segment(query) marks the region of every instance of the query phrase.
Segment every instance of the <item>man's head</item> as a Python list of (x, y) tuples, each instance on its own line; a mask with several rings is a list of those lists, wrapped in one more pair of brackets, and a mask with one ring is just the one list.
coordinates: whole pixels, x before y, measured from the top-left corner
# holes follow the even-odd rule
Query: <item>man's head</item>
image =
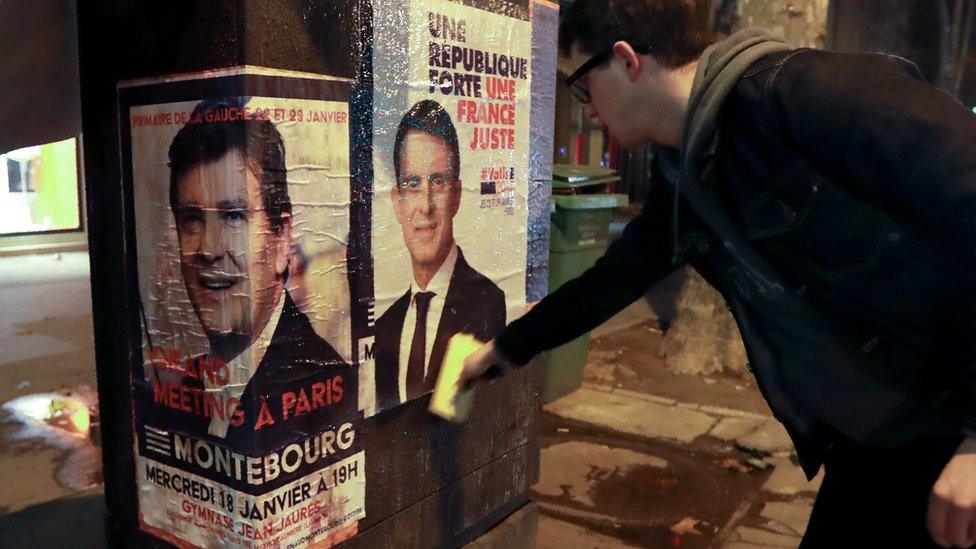
[(595, 56), (603, 61), (581, 75), (575, 83), (592, 98), (586, 105), (588, 115), (599, 119), (623, 146), (634, 146), (649, 142), (672, 145), (677, 108), (683, 110), (690, 79), (682, 70), (697, 61), (704, 49), (714, 41), (708, 22), (708, 2), (701, 0), (577, 0), (562, 16), (559, 36), (560, 70), (570, 76)]
[(399, 125), (394, 144), (393, 158), (396, 181), (391, 193), (395, 214), (402, 228), (404, 240), (416, 272), (419, 268), (436, 271), (448, 255), (454, 243), (453, 232), (453, 218), (459, 209), (461, 192), (459, 144), (456, 129), (447, 111), (437, 101), (425, 100), (417, 103), (405, 114)]
[(170, 205), (175, 217), (180, 249), (181, 271), (190, 301), (212, 343), (221, 338), (244, 339), (247, 346), (256, 339), (270, 318), (286, 280), (291, 242), (291, 205), (288, 193), (283, 139), (272, 122), (247, 120), (227, 114), (239, 114), (243, 106), (242, 100), (205, 100), (196, 106), (188, 123), (179, 130), (169, 149), (170, 185)]

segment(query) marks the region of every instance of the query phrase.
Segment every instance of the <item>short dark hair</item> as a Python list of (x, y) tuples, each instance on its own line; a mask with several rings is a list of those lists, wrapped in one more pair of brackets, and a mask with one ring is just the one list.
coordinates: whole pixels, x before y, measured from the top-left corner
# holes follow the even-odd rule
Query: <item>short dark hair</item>
[(444, 140), (450, 149), (453, 175), (454, 180), (458, 180), (460, 176), (460, 162), (459, 143), (456, 129), (450, 115), (437, 101), (427, 99), (414, 104), (404, 115), (399, 125), (394, 144), (393, 154), (396, 182), (399, 186), (400, 178), (400, 164), (403, 142), (409, 132), (416, 131), (439, 137)]
[(708, 0), (576, 0), (564, 13), (561, 19), (559, 33), (559, 47), (561, 55), (568, 56), (575, 43), (585, 53), (594, 55), (610, 49), (616, 41), (625, 41), (636, 46), (652, 48), (650, 55), (659, 63), (668, 68), (678, 68), (697, 59), (708, 46), (715, 42), (715, 37), (710, 28), (709, 5)]
[(287, 172), (283, 139), (273, 123), (267, 120), (255, 120), (238, 116), (226, 121), (225, 113), (241, 113), (247, 98), (203, 100), (194, 109), (188, 122), (178, 131), (169, 148), (168, 163), (170, 170), (170, 204), (175, 214), (178, 203), (178, 182), (188, 171), (201, 164), (216, 161), (233, 151), (239, 151), (246, 161), (253, 162), (260, 170), (259, 185), (263, 207), (273, 232), (280, 232), (284, 225), (283, 216), (292, 212), (287, 185)]

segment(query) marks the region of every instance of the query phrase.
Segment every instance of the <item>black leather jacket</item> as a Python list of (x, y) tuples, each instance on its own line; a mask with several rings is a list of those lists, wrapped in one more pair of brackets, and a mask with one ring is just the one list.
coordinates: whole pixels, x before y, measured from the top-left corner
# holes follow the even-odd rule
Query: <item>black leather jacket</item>
[[(747, 71), (723, 107), (708, 193), (735, 223), (748, 242), (777, 273), (783, 293), (770, 292), (742, 271), (705, 222), (685, 203), (681, 204), (680, 255), (724, 295), (739, 325), (754, 373), (773, 411), (793, 437), (806, 473), (813, 476), (831, 442), (841, 437), (876, 446), (895, 446), (928, 434), (976, 433), (976, 293), (972, 287), (976, 263), (976, 116), (945, 93), (926, 84), (911, 64), (894, 56), (795, 50), (766, 56)], [(518, 363), (586, 332), (638, 297), (675, 268), (671, 188), (656, 184), (642, 212), (590, 271), (556, 291), (499, 335), (498, 349)]]

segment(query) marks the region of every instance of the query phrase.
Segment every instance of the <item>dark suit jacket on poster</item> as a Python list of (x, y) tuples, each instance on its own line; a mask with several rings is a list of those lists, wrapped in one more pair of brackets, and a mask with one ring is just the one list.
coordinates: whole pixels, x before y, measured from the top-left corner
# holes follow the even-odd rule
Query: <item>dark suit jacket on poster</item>
[[(426, 390), (431, 390), (439, 372), (450, 337), (458, 333), (467, 333), (482, 341), (489, 341), (505, 326), (506, 316), (505, 296), (503, 291), (489, 279), (472, 268), (465, 260), (459, 247), (458, 256), (445, 299), (443, 310), (437, 329), (425, 379)], [(412, 293), (408, 290), (376, 322), (375, 350), (377, 405), (378, 410), (400, 404), (399, 389), (400, 340)], [(420, 395), (407, 395), (409, 400)]]
[[(152, 386), (148, 387), (148, 401), (144, 403), (143, 422), (154, 427), (181, 432), (187, 435), (216, 442), (235, 451), (250, 455), (265, 455), (290, 443), (301, 440), (338, 425), (358, 414), (358, 375), (330, 344), (317, 335), (307, 317), (298, 308), (286, 291), (283, 309), (269, 345), (258, 367), (241, 395), (239, 409), (244, 411), (245, 419), (240, 426), (230, 425), (224, 439), (207, 434), (210, 418), (153, 403)], [(338, 391), (332, 390), (333, 404), (315, 408), (312, 384), (332, 382), (341, 376), (341, 400), (337, 399)], [(302, 388), (313, 409), (296, 416), (297, 405), (290, 408), (290, 418), (282, 419), (282, 395), (290, 391), (297, 396)], [(267, 404), (267, 410), (275, 422), (255, 430), (263, 399)], [(187, 376), (181, 380), (184, 386), (196, 389), (204, 388), (200, 379)]]

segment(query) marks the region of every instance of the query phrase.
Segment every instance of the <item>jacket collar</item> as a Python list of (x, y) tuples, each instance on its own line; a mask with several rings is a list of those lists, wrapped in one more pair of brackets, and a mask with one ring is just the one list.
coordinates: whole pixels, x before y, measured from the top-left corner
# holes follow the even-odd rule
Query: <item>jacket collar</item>
[(725, 40), (708, 47), (702, 54), (693, 83), (686, 115), (682, 147), (680, 151), (668, 151), (660, 156), (661, 170), (675, 188), (673, 224), (674, 250), (673, 262), (681, 263), (685, 251), (680, 236), (679, 205), (683, 187), (700, 186), (701, 181), (708, 178), (717, 144), (718, 116), (724, 103), (743, 75), (756, 61), (775, 52), (792, 49), (786, 41), (760, 28), (748, 28), (732, 35)]

